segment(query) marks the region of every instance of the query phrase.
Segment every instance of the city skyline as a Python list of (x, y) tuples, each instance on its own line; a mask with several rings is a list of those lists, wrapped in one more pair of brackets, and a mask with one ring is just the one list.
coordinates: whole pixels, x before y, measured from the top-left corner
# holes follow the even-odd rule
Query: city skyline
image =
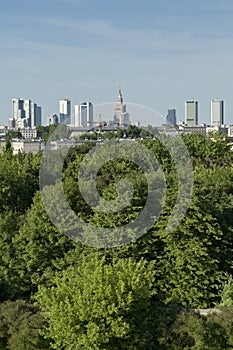
[(165, 116), (168, 109), (176, 108), (178, 121), (184, 119), (184, 101), (191, 99), (193, 95), (199, 102), (199, 121), (208, 122), (210, 111), (210, 100), (219, 97), (225, 100), (225, 121), (228, 125), (233, 122), (233, 88), (232, 84), (233, 78), (232, 63), (233, 59), (232, 32), (233, 2), (224, 0), (220, 4), (217, 0), (196, 1), (195, 4), (182, 0), (175, 2), (171, 0), (162, 1), (142, 0), (118, 2), (81, 0), (43, 0), (39, 2), (9, 0), (1, 5), (0, 24), (1, 34), (0, 41), (2, 55), (0, 61), (2, 84), (0, 95), (0, 122), (6, 124), (11, 112), (9, 107), (12, 96), (28, 96), (42, 105), (45, 117), (57, 111), (57, 101), (65, 96), (73, 101), (85, 101), (90, 99), (95, 105), (115, 101), (115, 87), (122, 83), (126, 103), (137, 103), (153, 109)]
[[(152, 122), (147, 124), (155, 126), (160, 122), (161, 124), (167, 122), (173, 125), (184, 124), (191, 126), (206, 124), (207, 125), (217, 126), (226, 125), (233, 125), (233, 121), (227, 124), (225, 121), (225, 100), (217, 98), (209, 100), (210, 106), (210, 113), (205, 122), (199, 117), (199, 101), (194, 98), (185, 101), (184, 112), (182, 121), (177, 118), (177, 112), (176, 108), (168, 108), (166, 115), (162, 115), (151, 109), (149, 120)], [(57, 110), (50, 114), (41, 118), (41, 110), (43, 107), (35, 105), (36, 107), (40, 109), (40, 120), (42, 120), (42, 125), (47, 125), (51, 123), (54, 116), (57, 116), (57, 123), (64, 123), (73, 124), (80, 127), (82, 123), (80, 117), (81, 113), (79, 109), (88, 105), (88, 104), (92, 104), (91, 121), (95, 123), (99, 122), (99, 114), (101, 112), (101, 104), (95, 105), (91, 102), (82, 102), (76, 103), (70, 99), (64, 98), (57, 101)], [(116, 101), (102, 105), (105, 110), (104, 105), (112, 106), (112, 112), (108, 107), (105, 113), (106, 121), (110, 122), (110, 124), (117, 120), (121, 116), (125, 120), (127, 125), (129, 125), (130, 115), (126, 110), (126, 105), (123, 100), (123, 94), (120, 86)], [(11, 115), (6, 125), (16, 118), (14, 110), (14, 101), (31, 102), (31, 99), (19, 97), (21, 98), (12, 98)], [(131, 121), (132, 125), (138, 122), (142, 125), (147, 126), (143, 121), (143, 117), (139, 120), (136, 115), (132, 115), (133, 119)], [(133, 107), (135, 112), (135, 107), (144, 108), (144, 106), (130, 103)], [(219, 118), (219, 123), (212, 121), (217, 118)], [(97, 107), (97, 114), (93, 112), (95, 107)], [(124, 125), (124, 123), (118, 120), (119, 125)], [(83, 126), (87, 127), (87, 119)], [(34, 125), (39, 125), (38, 122)], [(145, 113), (147, 117), (149, 115)], [(153, 123), (153, 118), (155, 118)]]

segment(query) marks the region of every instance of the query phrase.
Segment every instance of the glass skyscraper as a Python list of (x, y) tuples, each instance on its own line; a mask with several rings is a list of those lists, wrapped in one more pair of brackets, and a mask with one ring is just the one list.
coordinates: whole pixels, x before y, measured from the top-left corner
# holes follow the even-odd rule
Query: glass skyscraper
[(194, 100), (190, 100), (186, 101), (185, 106), (185, 122), (187, 126), (197, 126), (198, 124), (198, 101)]

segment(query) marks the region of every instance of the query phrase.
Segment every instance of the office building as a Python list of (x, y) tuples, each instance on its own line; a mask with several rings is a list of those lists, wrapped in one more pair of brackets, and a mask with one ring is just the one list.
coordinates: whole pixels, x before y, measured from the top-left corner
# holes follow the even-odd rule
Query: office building
[(34, 126), (42, 125), (42, 110), (41, 106), (36, 105), (36, 115), (34, 123)]
[(62, 123), (68, 124), (71, 123), (71, 101), (67, 99), (64, 99), (59, 101), (59, 122)]
[(207, 132), (207, 127), (203, 125), (195, 126), (189, 126), (182, 124), (181, 123), (178, 127), (178, 132), (181, 134), (199, 134), (205, 136)]
[(48, 125), (53, 125), (57, 126), (59, 123), (59, 118), (57, 114), (52, 114), (54, 115), (49, 115), (48, 118)]
[(175, 125), (177, 124), (176, 113), (176, 109), (169, 109), (166, 117), (166, 123), (168, 124)]
[(24, 107), (24, 100), (19, 98), (13, 98), (12, 101), (12, 119), (17, 120), (20, 118), (23, 118), (25, 113), (24, 110), (23, 105)]
[(94, 118), (94, 111), (93, 104), (90, 102), (84, 102), (74, 106), (74, 126), (77, 127), (89, 127), (93, 126)]
[(31, 105), (31, 125), (29, 126), (34, 127), (35, 127), (39, 125), (42, 125), (42, 114), (41, 107), (37, 105), (38, 104), (32, 102)]
[(219, 127), (223, 125), (224, 123), (224, 101), (219, 99), (212, 99), (211, 102), (211, 126), (215, 126)]
[[(12, 101), (12, 112), (11, 125), (15, 124), (15, 127), (19, 128), (34, 127), (41, 124), (41, 107), (37, 106), (37, 104), (32, 102), (30, 99), (13, 98)], [(12, 124), (12, 118), (14, 122)]]
[(193, 99), (194, 100), (190, 100), (186, 101), (185, 106), (185, 122), (187, 126), (194, 126), (198, 125), (198, 101), (196, 101)]

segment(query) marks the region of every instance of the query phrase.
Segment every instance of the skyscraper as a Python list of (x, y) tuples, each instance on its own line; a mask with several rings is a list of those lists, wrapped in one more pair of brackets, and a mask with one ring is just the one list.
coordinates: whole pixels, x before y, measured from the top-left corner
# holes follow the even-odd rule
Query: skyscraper
[(14, 123), (17, 128), (34, 127), (41, 124), (41, 107), (38, 107), (36, 103), (34, 103), (29, 99), (13, 98), (12, 101), (12, 118), (10, 118), (14, 120)]
[(41, 106), (36, 105), (36, 117), (34, 122), (34, 126), (42, 125), (42, 110)]
[(74, 126), (77, 127), (89, 127), (93, 126), (93, 115), (94, 113), (93, 108), (93, 104), (90, 102), (84, 102), (74, 106)]
[(59, 101), (59, 121), (60, 123), (64, 123), (68, 124), (71, 123), (71, 101), (67, 99), (64, 99)]
[(169, 109), (167, 114), (166, 119), (167, 124), (175, 125), (177, 124), (176, 115), (176, 109)]
[(17, 119), (22, 118), (26, 115), (25, 114), (23, 106), (24, 108), (24, 100), (19, 98), (13, 98), (12, 101), (12, 118), (15, 120), (19, 120)]
[(198, 101), (196, 101), (193, 99), (194, 100), (190, 100), (186, 101), (185, 106), (185, 121), (188, 126), (194, 126), (198, 125)]
[(211, 102), (211, 126), (217, 126), (219, 127), (223, 125), (224, 123), (224, 101), (219, 99), (212, 99)]
[(121, 89), (121, 87), (119, 87), (119, 90), (117, 100), (114, 109), (114, 123), (120, 126), (126, 126), (130, 125), (130, 122), (129, 113), (126, 112), (126, 106), (123, 102), (123, 97)]

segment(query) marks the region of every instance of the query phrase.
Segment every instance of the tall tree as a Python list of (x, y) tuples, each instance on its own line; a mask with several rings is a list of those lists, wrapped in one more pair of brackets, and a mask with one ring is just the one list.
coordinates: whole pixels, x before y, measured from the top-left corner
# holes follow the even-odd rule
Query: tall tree
[(153, 278), (153, 266), (142, 260), (137, 263), (132, 259), (123, 259), (107, 264), (104, 257), (100, 257), (97, 252), (81, 259), (76, 265), (65, 270), (53, 280), (54, 286), (50, 288), (41, 287), (37, 296), (38, 302), (49, 325), (45, 330), (45, 334), (53, 340), (52, 348), (70, 350), (83, 348), (99, 350), (138, 349), (147, 349), (148, 344), (151, 340), (151, 335), (153, 331), (150, 327), (148, 312), (149, 300), (154, 291), (152, 290)]

